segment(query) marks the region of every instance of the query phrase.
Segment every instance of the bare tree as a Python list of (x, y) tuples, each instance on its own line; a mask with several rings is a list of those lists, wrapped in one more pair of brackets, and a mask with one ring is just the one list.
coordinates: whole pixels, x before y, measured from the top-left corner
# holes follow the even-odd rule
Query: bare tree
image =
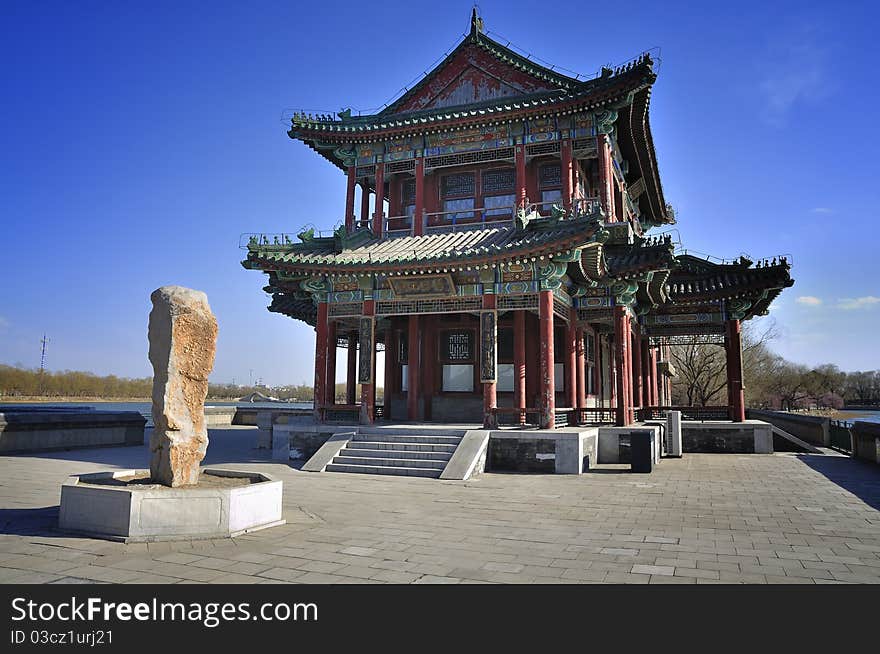
[[(673, 385), (673, 403), (704, 406), (723, 403), (726, 399), (724, 392), (727, 386), (727, 368), (726, 353), (723, 346), (708, 344), (699, 336), (693, 336), (683, 343), (672, 346), (670, 355), (677, 372)], [(764, 381), (768, 371), (774, 367), (776, 356), (769, 350), (768, 343), (778, 337), (778, 329), (773, 319), (748, 321), (744, 324), (742, 342), (743, 369), (747, 394), (747, 403), (753, 404), (749, 390), (754, 376), (757, 391), (763, 392)]]

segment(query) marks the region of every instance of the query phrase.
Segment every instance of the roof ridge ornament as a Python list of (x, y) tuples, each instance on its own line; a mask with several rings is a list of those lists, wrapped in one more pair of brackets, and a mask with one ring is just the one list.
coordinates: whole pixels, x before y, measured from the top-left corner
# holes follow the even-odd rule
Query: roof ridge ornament
[(478, 14), (476, 3), (472, 8), (471, 25), (469, 36), (471, 40), (478, 41), (479, 39), (479, 35), (484, 32), (484, 26), (482, 18)]

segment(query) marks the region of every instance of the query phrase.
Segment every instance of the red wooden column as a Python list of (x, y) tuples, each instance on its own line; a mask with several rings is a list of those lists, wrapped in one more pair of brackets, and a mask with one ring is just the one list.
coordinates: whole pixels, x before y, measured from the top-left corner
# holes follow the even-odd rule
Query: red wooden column
[(520, 416), (517, 422), (521, 424), (525, 422), (526, 396), (526, 346), (525, 323), (526, 312), (522, 310), (514, 311), (514, 390), (513, 407), (520, 409)]
[(525, 144), (516, 144), (515, 149), (516, 185), (516, 205), (519, 207), (525, 205), (527, 192), (526, 187), (527, 182), (526, 175)]
[(328, 321), (327, 342), (327, 372), (326, 395), (326, 405), (331, 406), (335, 404), (336, 391), (335, 386), (337, 347), (337, 326), (335, 321)]
[(659, 395), (659, 389), (658, 352), (657, 348), (651, 348), (651, 360), (652, 378), (651, 383), (652, 405), (660, 405), (661, 403)]
[(627, 365), (629, 346), (628, 316), (624, 307), (618, 306), (614, 308), (615, 352), (616, 384), (616, 425), (623, 426), (629, 424), (629, 395), (626, 381), (627, 375)]
[(626, 332), (628, 340), (627, 345), (625, 374), (626, 372), (626, 381), (627, 399), (628, 405), (627, 409), (628, 413), (627, 424), (632, 424), (635, 420), (634, 410), (633, 375), (634, 360), (633, 345), (632, 320), (628, 312), (626, 315)]
[(412, 421), (418, 420), (419, 398), (419, 392), (420, 350), (419, 317), (416, 313), (409, 316), (408, 331), (408, 339), (407, 348), (408, 352), (407, 371), (408, 375), (407, 380), (407, 411), (408, 419)]
[[(576, 346), (577, 388), (576, 402), (578, 410), (586, 408), (586, 366), (585, 337), (584, 328), (579, 326), (576, 331)], [(580, 421), (581, 415), (578, 416)]]
[(555, 390), (554, 367), (554, 326), (553, 295), (552, 291), (539, 291), (539, 316), (540, 368), (539, 386), (540, 390), (540, 428), (545, 429), (555, 428)]
[(642, 366), (642, 406), (649, 407), (653, 405), (651, 398), (651, 390), (652, 380), (654, 373), (651, 363), (650, 349), (648, 338), (642, 338), (640, 343)]
[(395, 217), (400, 215), (400, 185), (399, 180), (394, 177), (397, 177), (393, 174), (389, 176), (388, 183), (388, 193), (389, 203), (388, 218)]
[(600, 194), (602, 206), (605, 212), (606, 218), (609, 222), (615, 221), (614, 175), (612, 166), (610, 146), (606, 135), (600, 134), (597, 138), (599, 172)]
[[(480, 360), (481, 382), (483, 386), (484, 409), (483, 426), (487, 429), (494, 429), (498, 427), (497, 418), (497, 327), (496, 298), (494, 294), (487, 294), (482, 296), (482, 306), (484, 310), (480, 317)], [(490, 381), (483, 381), (482, 377), (484, 358), (489, 357), (494, 358), (494, 378)]]
[(434, 393), (436, 364), (438, 359), (437, 344), (437, 320), (425, 320), (426, 325), (422, 328), (421, 349), (421, 382), (420, 387), (423, 398), (422, 409), (422, 416), (425, 421), (430, 421), (432, 417), (432, 400)]
[(643, 371), (642, 351), (641, 344), (640, 331), (638, 325), (633, 327), (632, 346), (632, 359), (633, 363), (632, 374), (632, 383), (633, 387), (632, 391), (633, 403), (634, 407), (642, 407)]
[(569, 316), (569, 320), (566, 325), (565, 358), (565, 389), (566, 407), (572, 409), (576, 407), (577, 403), (577, 332), (576, 321), (577, 317), (575, 309), (570, 309)]
[(741, 324), (739, 320), (728, 320), (726, 324), (727, 348), (727, 381), (730, 392), (731, 401), (730, 406), (730, 420), (741, 422), (745, 420), (744, 393), (742, 362)]
[(351, 405), (355, 404), (356, 400), (357, 366), (357, 348), (358, 338), (355, 334), (348, 337), (347, 360), (346, 393), (346, 404)]
[(354, 209), (355, 197), (356, 175), (356, 167), (352, 165), (347, 167), (347, 188), (346, 197), (345, 220), (345, 229), (348, 234), (354, 229), (355, 215)]
[(313, 402), (315, 419), (319, 422), (323, 422), (323, 409), (326, 398), (327, 349), (328, 337), (328, 303), (319, 301), (317, 311), (314, 389), (314, 398)]
[(390, 408), (393, 383), (396, 347), (395, 338), (395, 333), (392, 328), (388, 328), (385, 332), (384, 343), (385, 341), (383, 396), (383, 407), (384, 417), (386, 420), (390, 419), (391, 413)]
[(573, 168), (572, 153), (572, 147), (570, 139), (564, 139), (561, 143), (561, 172), (563, 208), (567, 211), (571, 211), (571, 201), (573, 192), (572, 183)]
[(531, 408), (535, 408), (540, 407), (540, 387), (539, 383), (540, 355), (538, 344), (538, 340), (535, 336), (539, 330), (539, 319), (533, 313), (524, 311), (524, 316), (525, 328), (532, 337), (526, 339), (526, 404)]
[(362, 194), (361, 197), (360, 226), (365, 228), (369, 223), (369, 203), (370, 193), (368, 181), (365, 178), (361, 183)]
[(360, 320), (359, 348), (360, 352), (358, 376), (361, 387), (360, 422), (365, 425), (374, 423), (375, 388), (375, 300), (364, 300), (363, 305), (363, 314)]
[(413, 235), (418, 236), (423, 235), (424, 231), (424, 157), (417, 157), (415, 160), (415, 206), (414, 210), (412, 231)]
[(375, 193), (374, 216), (373, 232), (380, 238), (383, 236), (384, 198), (384, 163), (376, 163), (375, 170)]

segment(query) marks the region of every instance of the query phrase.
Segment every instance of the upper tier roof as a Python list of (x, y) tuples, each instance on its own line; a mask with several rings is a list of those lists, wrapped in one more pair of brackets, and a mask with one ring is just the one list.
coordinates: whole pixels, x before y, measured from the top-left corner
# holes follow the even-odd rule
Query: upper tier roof
[(546, 218), (529, 222), (522, 227), (509, 223), (493, 227), (476, 225), (472, 228), (452, 232), (378, 240), (368, 229), (361, 229), (348, 236), (308, 239), (303, 243), (271, 244), (254, 241), (248, 245), (248, 257), (241, 263), (245, 268), (268, 270), (279, 269), (315, 273), (387, 272), (397, 269), (417, 273), (452, 264), (479, 265), (539, 256), (553, 256), (592, 241), (599, 227), (600, 214), (589, 214), (565, 219)]

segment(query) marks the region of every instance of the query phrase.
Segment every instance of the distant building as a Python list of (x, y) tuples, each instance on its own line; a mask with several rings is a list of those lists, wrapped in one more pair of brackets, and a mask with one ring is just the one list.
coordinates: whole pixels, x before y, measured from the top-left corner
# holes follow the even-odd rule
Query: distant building
[[(445, 422), (530, 423), (544, 428), (584, 422), (631, 423), (670, 403), (668, 346), (678, 338), (697, 334), (727, 347), (730, 419), (744, 419), (739, 323), (764, 312), (782, 289), (792, 284), (787, 260), (718, 262), (677, 253), (670, 234), (662, 229), (676, 221), (663, 195), (649, 121), (650, 92), (656, 78), (650, 54), (590, 79), (573, 78), (542, 66), (486, 36), (475, 10), (469, 35), (434, 69), (378, 115), (294, 115), (289, 133), (346, 173), (346, 217), (331, 236), (304, 231), (296, 236), (253, 234), (243, 266), (269, 274), (270, 309), (316, 326), (315, 409), (318, 420), (412, 420)], [(347, 403), (335, 404), (334, 383), (337, 347), (347, 348)], [(376, 406), (376, 348), (385, 348), (385, 400)], [(356, 384), (362, 385), (361, 404), (355, 404)]]

